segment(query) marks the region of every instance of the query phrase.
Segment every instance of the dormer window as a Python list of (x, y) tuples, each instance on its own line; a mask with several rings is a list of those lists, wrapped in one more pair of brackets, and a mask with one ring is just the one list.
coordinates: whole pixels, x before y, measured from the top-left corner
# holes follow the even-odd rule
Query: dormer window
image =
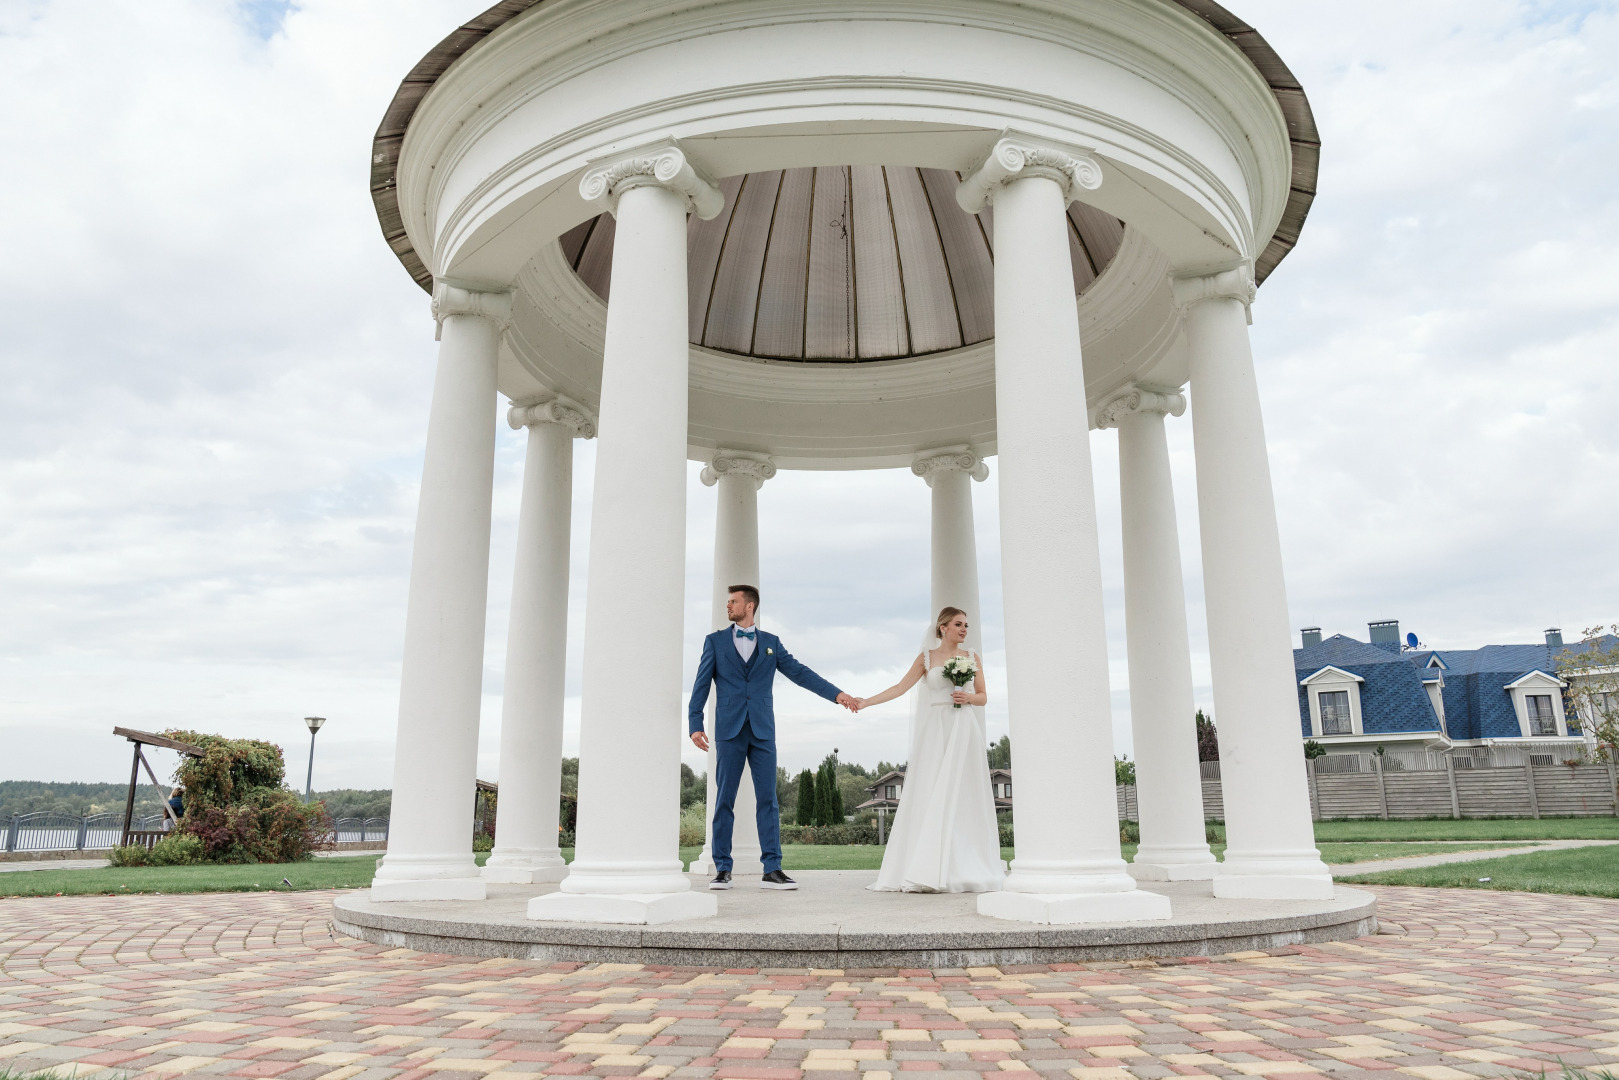
[(1567, 722), (1563, 712), (1562, 691), (1566, 684), (1553, 675), (1537, 670), (1532, 671), (1504, 687), (1509, 694), (1517, 717), (1521, 737), (1567, 737)]
[(1360, 699), (1360, 686), (1364, 679), (1354, 673), (1328, 665), (1300, 682), (1307, 695), (1313, 737), (1352, 736), (1362, 734)]
[(1322, 735), (1346, 735), (1353, 734), (1353, 722), (1348, 691), (1322, 691), (1318, 695), (1321, 730)]
[(1556, 714), (1553, 707), (1551, 694), (1527, 694), (1525, 698), (1530, 736), (1554, 736), (1558, 735)]

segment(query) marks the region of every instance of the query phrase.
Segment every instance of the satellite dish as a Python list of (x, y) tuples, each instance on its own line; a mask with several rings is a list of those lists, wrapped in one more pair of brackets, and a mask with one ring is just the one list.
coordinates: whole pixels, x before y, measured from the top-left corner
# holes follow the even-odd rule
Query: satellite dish
[(1406, 640), (1408, 647), (1415, 649), (1419, 647), (1419, 641), (1417, 635), (1413, 632), (1408, 632), (1406, 636)]

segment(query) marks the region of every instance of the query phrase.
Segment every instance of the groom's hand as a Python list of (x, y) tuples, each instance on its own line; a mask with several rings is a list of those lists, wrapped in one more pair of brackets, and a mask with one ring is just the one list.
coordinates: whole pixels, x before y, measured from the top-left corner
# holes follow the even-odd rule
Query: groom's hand
[(835, 700), (837, 704), (841, 705), (853, 712), (858, 711), (858, 707), (859, 703), (857, 699), (846, 693), (840, 692)]
[(707, 752), (709, 748), (709, 740), (705, 731), (697, 731), (690, 734), (691, 741), (702, 751)]

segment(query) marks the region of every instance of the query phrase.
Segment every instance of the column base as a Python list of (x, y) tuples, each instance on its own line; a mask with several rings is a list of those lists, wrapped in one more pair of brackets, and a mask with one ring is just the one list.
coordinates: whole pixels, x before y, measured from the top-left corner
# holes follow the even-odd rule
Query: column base
[(1257, 899), (1330, 899), (1334, 894), (1334, 885), (1330, 870), (1320, 859), (1317, 851), (1281, 852), (1271, 855), (1233, 855), (1229, 849), (1213, 881), (1213, 895), (1222, 898)]
[(1055, 894), (1000, 891), (980, 894), (977, 903), (978, 914), (1000, 919), (1045, 924), (1070, 924), (1160, 920), (1172, 918), (1171, 905), (1167, 897), (1142, 890), (1121, 892), (1078, 894)]
[(1127, 868), (1132, 877), (1139, 881), (1163, 881), (1208, 880), (1215, 877), (1219, 865), (1205, 844), (1182, 847), (1152, 848), (1142, 847)]
[(1217, 876), (1218, 863), (1212, 860), (1206, 863), (1144, 863), (1138, 860), (1130, 864), (1128, 871), (1136, 881), (1165, 881), (1210, 880)]
[(688, 891), (673, 893), (600, 895), (556, 892), (529, 900), (527, 916), (530, 920), (651, 925), (711, 917), (718, 915), (718, 899), (709, 892)]
[(570, 870), (559, 854), (535, 855), (503, 854), (496, 850), (481, 870), (480, 876), (485, 882), (504, 883), (551, 883), (564, 881)]
[(487, 898), (486, 883), (481, 877), (407, 880), (376, 880), (371, 887), (369, 897), (374, 902), (411, 901), (449, 901), (482, 900)]
[(487, 892), (472, 855), (469, 851), (466, 855), (434, 856), (411, 856), (388, 853), (380, 860), (370, 891), (370, 899), (377, 902), (435, 900), (481, 900), (486, 898)]

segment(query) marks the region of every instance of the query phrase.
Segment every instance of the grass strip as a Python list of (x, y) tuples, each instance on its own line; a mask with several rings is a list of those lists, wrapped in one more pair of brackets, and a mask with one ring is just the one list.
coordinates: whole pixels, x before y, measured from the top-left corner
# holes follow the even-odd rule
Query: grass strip
[(1545, 851), (1445, 866), (1384, 871), (1339, 879), (1346, 884), (1374, 884), (1448, 888), (1466, 888), (1619, 898), (1619, 844), (1592, 847)]
[[(0, 874), (0, 896), (175, 894), (218, 892), (294, 891), (369, 887), (378, 855), (367, 854), (284, 864), (229, 865), (24, 871)], [(873, 845), (784, 845), (784, 867), (787, 871), (830, 870), (877, 870), (880, 866), (885, 848)], [(1336, 864), (1498, 846), (1486, 843), (1460, 844), (1322, 844), (1323, 860)], [(680, 848), (681, 857), (687, 868), (700, 852), (700, 847)], [(1126, 859), (1134, 858), (1136, 845), (1125, 845), (1121, 851)], [(1013, 848), (1002, 848), (1002, 858), (1012, 859)], [(486, 853), (475, 856), (479, 866), (488, 858)], [(564, 857), (571, 862), (573, 849), (564, 849)], [(1212, 846), (1217, 856), (1224, 850), (1223, 844)]]

